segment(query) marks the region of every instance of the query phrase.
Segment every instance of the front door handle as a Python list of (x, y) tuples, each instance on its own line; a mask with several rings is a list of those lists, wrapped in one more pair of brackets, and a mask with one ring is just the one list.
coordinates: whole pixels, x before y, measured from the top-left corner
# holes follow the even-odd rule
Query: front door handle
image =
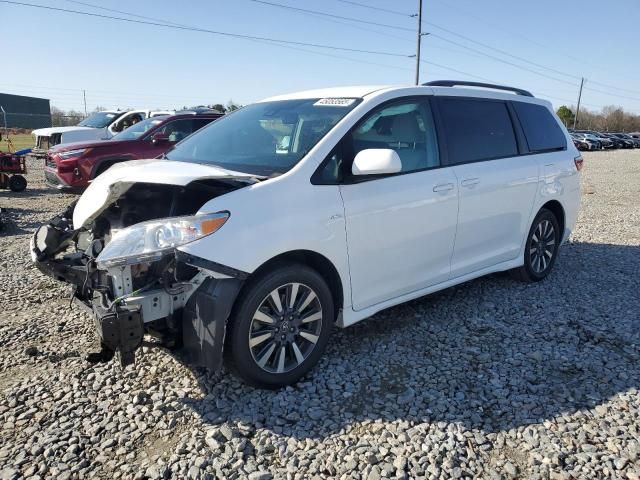
[(452, 183), (448, 183), (444, 184), (439, 184), (433, 187), (433, 191), (436, 192), (442, 192), (449, 191), (454, 189), (454, 184)]
[(461, 181), (461, 185), (464, 187), (466, 187), (470, 188), (476, 185), (480, 182), (480, 179), (478, 178), (469, 178)]

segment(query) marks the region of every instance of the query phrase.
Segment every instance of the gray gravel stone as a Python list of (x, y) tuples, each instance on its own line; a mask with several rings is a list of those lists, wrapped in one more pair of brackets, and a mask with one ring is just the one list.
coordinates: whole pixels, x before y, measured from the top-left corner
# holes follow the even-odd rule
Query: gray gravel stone
[(552, 276), (538, 284), (520, 284), (501, 274), (480, 279), (380, 313), (348, 329), (334, 331), (323, 359), (307, 380), (281, 391), (261, 391), (245, 386), (226, 373), (214, 375), (200, 369), (190, 369), (165, 350), (150, 348), (136, 358), (136, 365), (121, 371), (116, 363), (89, 365), (83, 358), (98, 347), (91, 319), (76, 307), (68, 308), (70, 289), (40, 274), (31, 264), (28, 253), (30, 233), (77, 197), (44, 189), (41, 162), (30, 162), (29, 187), (22, 194), (0, 195), (0, 207), (9, 207), (7, 227), (0, 237), (0, 478), (227, 478), (232, 479), (301, 478), (606, 478), (637, 479), (640, 473), (640, 393), (640, 295), (640, 208), (640, 150), (585, 153), (583, 188), (582, 209), (572, 238), (562, 249)]

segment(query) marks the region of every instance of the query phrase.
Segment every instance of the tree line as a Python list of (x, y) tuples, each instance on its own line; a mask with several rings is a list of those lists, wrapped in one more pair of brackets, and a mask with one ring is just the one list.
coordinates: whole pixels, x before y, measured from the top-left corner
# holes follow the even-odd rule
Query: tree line
[[(603, 108), (600, 112), (588, 110), (581, 107), (575, 125), (575, 129), (593, 130), (607, 132), (640, 132), (640, 115), (625, 112), (622, 107), (611, 105)], [(558, 108), (557, 113), (562, 122), (569, 128), (573, 128), (576, 117), (576, 110), (574, 106), (569, 106), (563, 105)]]
[[(84, 112), (72, 109), (66, 110), (61, 109), (55, 106), (51, 106), (50, 111), (51, 111), (52, 127), (70, 126), (74, 126), (81, 122), (86, 117)], [(243, 106), (230, 100), (225, 104), (219, 103), (206, 105), (194, 106), (189, 107), (184, 106), (175, 110), (187, 110), (191, 108), (211, 108), (223, 113), (229, 113), (242, 107)], [(98, 106), (91, 112), (88, 114), (106, 110), (105, 107)]]

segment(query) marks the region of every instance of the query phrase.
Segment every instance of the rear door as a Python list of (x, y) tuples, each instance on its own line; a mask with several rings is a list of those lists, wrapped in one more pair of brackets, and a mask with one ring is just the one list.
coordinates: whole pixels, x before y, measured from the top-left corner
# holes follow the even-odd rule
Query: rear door
[[(450, 275), (450, 261), (455, 234), (458, 203), (456, 179), (451, 169), (441, 167), (430, 104), (426, 96), (396, 101), (375, 108), (353, 129), (341, 143), (342, 169), (344, 176), (340, 190), (344, 204), (353, 305), (356, 311), (376, 304), (447, 280)], [(398, 174), (382, 176), (350, 176), (353, 159), (360, 150), (376, 148), (394, 149), (402, 161), (402, 171)]]
[(522, 149), (513, 123), (511, 110), (507, 101), (481, 98), (459, 97), (443, 97), (438, 99), (438, 110), (446, 139), (448, 164), (453, 168), (459, 186), (459, 204), (458, 225), (451, 265), (451, 274), (453, 278), (466, 275), (514, 258), (519, 255), (522, 241), (528, 230), (529, 219), (537, 188), (538, 176), (538, 166), (535, 160), (519, 154)]
[(564, 188), (562, 180), (567, 171), (573, 172), (575, 165), (573, 161), (574, 155), (567, 154), (568, 146), (566, 136), (557, 119), (546, 106), (513, 100), (512, 106), (524, 134), (527, 152), (538, 165), (540, 173), (540, 194), (548, 198), (556, 197), (562, 194)]

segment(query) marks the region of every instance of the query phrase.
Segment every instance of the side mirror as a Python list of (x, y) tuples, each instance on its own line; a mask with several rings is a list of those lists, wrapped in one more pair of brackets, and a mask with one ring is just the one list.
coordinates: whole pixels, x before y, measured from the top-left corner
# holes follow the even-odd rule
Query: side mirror
[(401, 160), (397, 152), (391, 149), (366, 149), (359, 152), (355, 157), (352, 167), (352, 175), (359, 175), (391, 174), (400, 172), (402, 168)]
[(169, 137), (162, 133), (159, 132), (152, 135), (151, 140), (154, 145), (163, 145), (171, 143)]

